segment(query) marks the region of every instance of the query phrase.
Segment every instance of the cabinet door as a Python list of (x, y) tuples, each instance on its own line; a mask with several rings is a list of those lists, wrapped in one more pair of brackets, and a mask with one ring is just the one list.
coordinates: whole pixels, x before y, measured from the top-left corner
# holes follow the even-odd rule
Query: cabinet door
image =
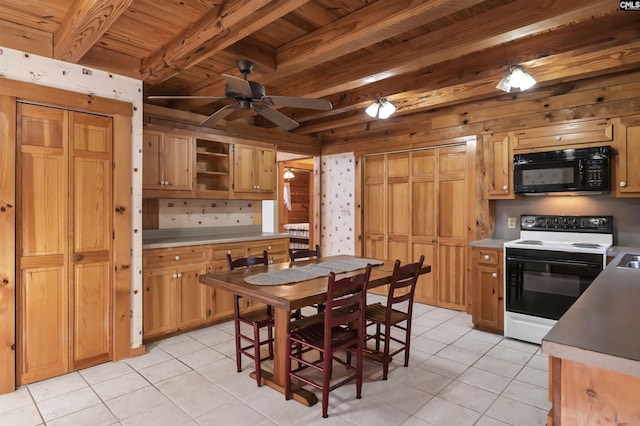
[(240, 144), (235, 144), (233, 153), (234, 163), (234, 167), (233, 171), (234, 175), (234, 192), (255, 192), (255, 158), (254, 160), (255, 151), (254, 147)]
[[(211, 311), (210, 320), (214, 321), (233, 318), (234, 314), (234, 297), (232, 293), (216, 288), (212, 288), (211, 296), (211, 307), (209, 308)], [(210, 270), (213, 272), (222, 272), (228, 270), (228, 266), (226, 261), (213, 261), (210, 266)]]
[(422, 303), (433, 305), (437, 305), (437, 289), (435, 272), (437, 263), (436, 250), (436, 244), (429, 242), (419, 243), (414, 240), (412, 249), (413, 251), (413, 260), (414, 262), (418, 261), (421, 254), (425, 256), (424, 264), (432, 266), (432, 272), (430, 273), (420, 275), (417, 282), (415, 293), (415, 301)]
[(164, 180), (161, 173), (161, 158), (163, 157), (162, 150), (163, 133), (158, 131), (144, 130), (143, 137), (143, 189), (164, 189)]
[(503, 330), (503, 319), (502, 276), (498, 267), (479, 264), (475, 266), (474, 283), (473, 320), (474, 324), (480, 328), (498, 332)]
[(465, 247), (464, 243), (448, 242), (441, 240), (438, 246), (438, 267), (436, 272), (436, 276), (438, 285), (438, 306), (460, 310), (466, 310), (465, 254)]
[(184, 328), (193, 327), (204, 323), (206, 319), (206, 287), (199, 283), (199, 277), (202, 271), (202, 267), (193, 267), (189, 268), (183, 268), (178, 272), (177, 289), (179, 295), (177, 326), (179, 328)]
[(276, 169), (276, 152), (274, 148), (256, 147), (256, 152), (255, 156), (256, 162), (256, 186), (259, 191), (265, 193), (271, 193), (275, 195), (277, 178)]
[(617, 197), (640, 197), (640, 116), (625, 120), (620, 127), (620, 131), (617, 136), (616, 147), (618, 152), (614, 159), (616, 167), (614, 171), (615, 178), (612, 182), (612, 190)]
[(166, 134), (164, 136), (161, 163), (162, 175), (165, 182), (164, 190), (191, 190), (193, 186), (193, 158), (194, 148), (192, 138), (180, 135)]
[(172, 270), (152, 270), (144, 273), (143, 292), (143, 337), (147, 338), (175, 330), (177, 325), (176, 292), (176, 288), (177, 272)]
[(516, 198), (512, 188), (513, 176), (513, 157), (511, 140), (512, 136), (507, 133), (498, 133), (483, 136), (483, 164), (485, 180), (484, 185), (486, 199), (511, 199)]

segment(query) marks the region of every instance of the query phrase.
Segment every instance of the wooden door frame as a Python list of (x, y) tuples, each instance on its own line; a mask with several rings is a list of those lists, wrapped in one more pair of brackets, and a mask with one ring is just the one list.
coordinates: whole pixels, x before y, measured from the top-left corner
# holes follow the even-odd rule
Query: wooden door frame
[(131, 354), (131, 320), (130, 316), (132, 277), (131, 263), (132, 235), (132, 127), (133, 107), (131, 103), (7, 79), (0, 79), (0, 235), (5, 236), (0, 253), (0, 394), (14, 391), (16, 384), (16, 254), (15, 223), (16, 181), (16, 139), (17, 101), (23, 101), (61, 108), (111, 116), (113, 120), (113, 226), (114, 232), (113, 255), (113, 360), (128, 358)]
[(313, 157), (315, 163), (311, 164), (297, 160), (278, 161), (278, 194), (276, 198), (278, 201), (278, 232), (284, 232), (282, 219), (284, 215), (284, 203), (282, 195), (282, 189), (284, 185), (284, 170), (287, 168), (301, 169), (309, 171), (309, 200), (309, 247), (313, 248), (316, 244), (320, 244), (319, 232), (320, 226), (320, 214), (319, 209), (320, 203), (319, 194), (321, 193), (320, 188), (320, 161), (319, 157)]

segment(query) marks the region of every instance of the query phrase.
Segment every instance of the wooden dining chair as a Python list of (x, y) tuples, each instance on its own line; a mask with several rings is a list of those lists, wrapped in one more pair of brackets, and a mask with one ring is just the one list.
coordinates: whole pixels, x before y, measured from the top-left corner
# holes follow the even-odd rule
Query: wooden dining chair
[[(328, 282), (326, 308), (324, 313), (294, 321), (290, 323), (286, 346), (288, 350), (285, 366), (286, 379), (285, 384), (285, 397), (288, 401), (292, 395), (292, 378), (300, 381), (320, 390), (322, 394), (322, 418), (328, 417), (328, 396), (331, 391), (355, 379), (356, 383), (356, 398), (361, 399), (363, 367), (364, 327), (360, 326), (354, 328), (352, 324), (364, 324), (364, 311), (366, 303), (366, 293), (372, 266), (368, 264), (364, 273), (336, 280), (333, 272), (329, 274)], [(351, 373), (331, 385), (332, 367), (334, 361), (344, 366)], [(311, 376), (302, 374), (307, 367), (322, 373), (322, 382), (314, 381)], [(345, 351), (356, 356), (356, 367), (351, 365), (351, 355), (347, 356), (347, 362), (335, 356), (338, 351)], [(313, 362), (305, 354), (311, 351), (318, 351), (321, 357)], [(291, 369), (292, 361), (296, 361), (299, 367), (294, 370)]]
[[(404, 351), (404, 367), (408, 366), (410, 351), (412, 312), (415, 290), (420, 270), (424, 261), (424, 255), (416, 262), (400, 266), (401, 261), (396, 259), (386, 304), (376, 303), (367, 305), (365, 311), (366, 328), (367, 330), (365, 340), (375, 339), (375, 351), (368, 346), (365, 349), (367, 355), (382, 362), (383, 366), (383, 380), (387, 380), (389, 365), (393, 356)], [(392, 341), (401, 345), (392, 351), (391, 346)], [(368, 334), (369, 326), (375, 326), (375, 333)], [(393, 329), (401, 331), (392, 336)], [(398, 336), (404, 336), (403, 340)], [(381, 351), (381, 341), (383, 346)]]
[(296, 260), (314, 258), (320, 258), (321, 254), (319, 245), (315, 244), (315, 250), (307, 249), (294, 249), (290, 248), (288, 251), (289, 253), (289, 257), (291, 262), (295, 262)]
[[(307, 249), (288, 249), (289, 254), (290, 262), (294, 263), (301, 260), (306, 259), (320, 258), (321, 256), (320, 246), (316, 244), (315, 246), (315, 250)], [(316, 307), (317, 313), (322, 313), (325, 309), (324, 303), (319, 303), (311, 306)]]
[[(274, 354), (273, 347), (273, 328), (274, 320), (271, 306), (267, 305), (258, 309), (254, 309), (244, 312), (240, 308), (240, 296), (234, 294), (234, 310), (235, 342), (237, 369), (238, 373), (242, 371), (241, 362), (241, 357), (243, 354), (249, 358), (254, 360), (256, 381), (258, 386), (262, 386), (261, 362), (268, 359), (273, 359)], [(227, 259), (229, 270), (233, 270), (258, 265), (268, 265), (268, 252), (265, 250), (262, 257), (258, 256), (252, 256), (232, 259), (231, 255), (227, 253)], [(243, 333), (241, 327), (242, 322), (252, 327), (253, 331), (252, 337)], [(267, 328), (267, 340), (261, 340), (260, 335), (260, 329)], [(268, 355), (264, 357), (261, 356), (261, 347), (268, 344)], [(243, 341), (249, 343), (247, 346), (243, 345)]]

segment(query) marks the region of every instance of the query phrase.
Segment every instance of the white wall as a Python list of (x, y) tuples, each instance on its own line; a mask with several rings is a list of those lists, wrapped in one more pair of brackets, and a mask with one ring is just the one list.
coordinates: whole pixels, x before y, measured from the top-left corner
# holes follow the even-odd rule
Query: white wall
[[(132, 103), (134, 107), (132, 122), (132, 207), (132, 226), (135, 231), (132, 236), (132, 282), (131, 295), (132, 327), (131, 334), (132, 347), (139, 347), (142, 343), (142, 180), (142, 120), (143, 92), (141, 80), (113, 74), (99, 70), (68, 63), (15, 50), (0, 46), (0, 77), (20, 81), (113, 99)], [(55, 99), (50, 103), (55, 106)]]

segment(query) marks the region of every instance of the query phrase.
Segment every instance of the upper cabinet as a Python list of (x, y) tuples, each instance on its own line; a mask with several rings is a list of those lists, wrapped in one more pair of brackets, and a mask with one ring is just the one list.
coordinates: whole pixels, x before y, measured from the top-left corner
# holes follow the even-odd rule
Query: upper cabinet
[(580, 147), (587, 143), (589, 146), (606, 145), (610, 145), (613, 139), (613, 126), (611, 120), (607, 119), (600, 119), (557, 125), (521, 130), (513, 132), (516, 138), (514, 141), (513, 150), (517, 152), (524, 151), (532, 152), (537, 151), (548, 151), (567, 148)]
[(619, 131), (616, 132), (615, 146), (617, 154), (614, 158), (615, 165), (612, 183), (612, 193), (617, 197), (640, 197), (640, 116), (632, 116), (620, 119)]
[(233, 159), (234, 183), (233, 188), (234, 198), (253, 199), (275, 199), (276, 191), (276, 152), (275, 147), (257, 146), (238, 144), (234, 144), (233, 151)]
[(218, 138), (214, 135), (179, 129), (170, 129), (148, 124), (143, 131), (143, 198), (237, 199), (259, 200), (276, 199), (277, 174), (275, 145), (262, 145), (234, 144), (230, 138)]
[(193, 187), (193, 141), (192, 137), (154, 130), (145, 130), (143, 137), (143, 190), (145, 196), (168, 197), (179, 196), (181, 192), (190, 194)]
[(483, 136), (483, 173), (485, 180), (484, 191), (486, 199), (512, 199), (516, 197), (513, 191), (513, 148), (515, 138), (511, 132), (502, 132), (500, 133), (488, 134)]

